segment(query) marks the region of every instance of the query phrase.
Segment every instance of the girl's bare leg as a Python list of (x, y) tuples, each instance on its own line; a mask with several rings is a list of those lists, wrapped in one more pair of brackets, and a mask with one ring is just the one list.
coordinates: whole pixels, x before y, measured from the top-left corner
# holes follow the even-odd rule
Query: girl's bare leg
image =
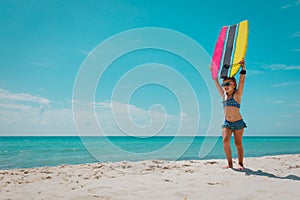
[(238, 157), (238, 164), (239, 162), (238, 168), (239, 170), (243, 170), (244, 169), (243, 162), (244, 153), (242, 143), (242, 138), (244, 130), (245, 129), (241, 129), (239, 130), (235, 130), (234, 132), (234, 136), (235, 144), (237, 149)]
[(222, 131), (223, 141), (224, 149), (226, 156), (228, 164), (227, 166), (223, 167), (224, 168), (233, 168), (232, 157), (232, 153), (230, 145), (230, 141), (232, 133), (232, 131), (231, 130), (227, 128), (223, 128)]

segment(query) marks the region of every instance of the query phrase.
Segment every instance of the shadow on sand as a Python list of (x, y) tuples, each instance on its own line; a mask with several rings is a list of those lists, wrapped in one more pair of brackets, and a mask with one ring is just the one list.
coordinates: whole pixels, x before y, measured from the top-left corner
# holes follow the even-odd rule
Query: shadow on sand
[(266, 172), (265, 172), (261, 170), (254, 171), (248, 168), (246, 168), (243, 170), (233, 169), (233, 170), (241, 173), (245, 173), (246, 176), (254, 175), (259, 176), (263, 176), (271, 178), (283, 179), (287, 179), (292, 180), (300, 181), (300, 177), (295, 175), (290, 175), (283, 177), (277, 176), (273, 174)]

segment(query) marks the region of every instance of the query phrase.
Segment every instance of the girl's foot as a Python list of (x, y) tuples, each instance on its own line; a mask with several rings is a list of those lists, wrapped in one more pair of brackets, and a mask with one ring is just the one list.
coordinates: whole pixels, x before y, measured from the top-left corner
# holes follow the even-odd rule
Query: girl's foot
[(230, 164), (229, 162), (227, 166), (224, 166), (221, 168), (226, 169), (233, 168), (233, 166), (232, 161)]
[(222, 169), (226, 169), (233, 168), (232, 166), (226, 165), (228, 166), (223, 166)]
[(243, 163), (239, 163), (238, 168), (238, 170), (244, 170), (245, 169)]

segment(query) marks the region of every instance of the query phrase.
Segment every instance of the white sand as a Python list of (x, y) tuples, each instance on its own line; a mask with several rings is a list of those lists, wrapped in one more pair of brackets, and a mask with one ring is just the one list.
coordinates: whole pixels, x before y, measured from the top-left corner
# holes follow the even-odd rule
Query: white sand
[(285, 200), (300, 199), (300, 154), (293, 155), (271, 156), (255, 158), (246, 158), (245, 161), (246, 170), (240, 171), (233, 169), (221, 169), (226, 164), (225, 160), (179, 161), (173, 162), (152, 160), (154, 161), (128, 162), (83, 164), (81, 165), (65, 165), (54, 167), (46, 167), (26, 169), (0, 170), (0, 199), (182, 199), (250, 199), (276, 199)]

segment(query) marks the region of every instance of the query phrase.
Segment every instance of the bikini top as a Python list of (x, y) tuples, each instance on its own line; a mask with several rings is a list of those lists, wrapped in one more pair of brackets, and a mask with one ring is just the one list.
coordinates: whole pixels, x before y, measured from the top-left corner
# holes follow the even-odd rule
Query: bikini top
[(230, 99), (224, 100), (222, 101), (223, 105), (223, 107), (229, 106), (233, 106), (234, 107), (240, 108), (240, 104), (233, 98), (234, 92), (232, 96)]

